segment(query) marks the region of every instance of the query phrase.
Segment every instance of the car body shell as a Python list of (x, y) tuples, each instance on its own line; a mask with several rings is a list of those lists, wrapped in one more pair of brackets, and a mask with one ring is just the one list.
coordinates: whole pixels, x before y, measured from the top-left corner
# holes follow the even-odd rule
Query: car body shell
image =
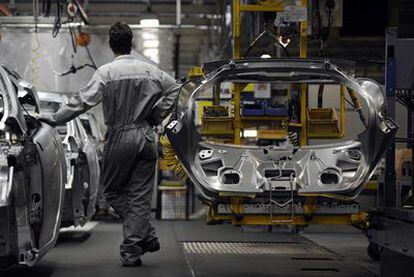
[(63, 145), (56, 130), (49, 125), (38, 121), (33, 117), (39, 110), (39, 103), (36, 91), (29, 83), (25, 81), (16, 73), (9, 70), (4, 66), (0, 66), (0, 87), (2, 115), (0, 122), (0, 236), (0, 267), (6, 267), (16, 264), (21, 264), (31, 266), (35, 264), (55, 245), (59, 231), (63, 208), (66, 178), (66, 169)]
[[(100, 171), (98, 143), (91, 137), (87, 133), (79, 117), (59, 126), (56, 127), (62, 139), (65, 151), (66, 161), (68, 172), (67, 177), (64, 210), (62, 221), (62, 227), (72, 226), (82, 226), (94, 216), (100, 188)], [(53, 107), (54, 111), (67, 99), (64, 95), (58, 93), (46, 92), (39, 92), (41, 107), (44, 112), (52, 111), (47, 107)]]
[[(101, 171), (103, 164), (103, 156), (105, 139), (105, 135), (104, 131), (105, 127), (102, 124), (97, 118), (95, 114), (91, 112), (87, 112), (79, 116), (81, 122), (87, 134), (94, 145), (98, 155), (98, 161)], [(98, 201), (96, 206), (98, 211), (103, 211), (107, 210), (109, 206), (105, 198), (103, 188), (103, 176), (101, 173), (100, 178), (100, 182), (101, 186), (99, 188), (98, 197)]]
[(94, 113), (87, 112), (79, 116), (80, 121), (88, 136), (92, 142), (97, 150), (100, 164), (101, 164), (102, 160), (104, 144), (105, 140), (105, 136), (101, 129), (100, 123), (96, 117)]
[[(223, 61), (207, 65), (204, 71), (209, 71), (205, 79), (197, 84), (191, 92), (189, 98), (178, 105), (176, 119), (169, 123), (166, 131), (174, 150), (192, 181), (200, 190), (204, 198), (214, 202), (222, 196), (243, 196), (256, 197), (272, 191), (273, 196), (284, 195), (291, 190), (300, 195), (317, 195), (350, 199), (355, 198), (374, 172), (386, 149), (398, 128), (392, 120), (386, 117), (386, 101), (381, 86), (374, 81), (362, 78), (354, 78), (352, 71), (352, 63), (341, 61), (294, 59), (275, 59), (243, 60)], [(282, 84), (342, 84), (356, 92), (366, 105), (366, 129), (353, 140), (336, 143), (300, 147), (296, 146), (268, 146), (264, 147), (223, 144), (205, 141), (197, 130), (195, 123), (195, 100), (200, 93), (224, 81), (242, 84), (264, 82)]]

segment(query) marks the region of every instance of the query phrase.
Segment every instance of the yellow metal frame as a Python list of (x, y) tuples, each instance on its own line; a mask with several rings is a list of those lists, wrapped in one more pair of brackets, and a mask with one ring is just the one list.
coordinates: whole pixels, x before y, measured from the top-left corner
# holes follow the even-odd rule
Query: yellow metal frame
[(188, 76), (190, 79), (195, 78), (201, 77), (205, 77), (204, 74), (202, 67), (191, 67), (188, 72)]
[[(238, 60), (241, 56), (240, 51), (240, 40), (241, 12), (280, 12), (285, 10), (285, 0), (263, 0), (259, 2), (261, 4), (251, 5), (241, 5), (239, 0), (233, 0), (233, 58)], [(240, 95), (242, 91), (242, 86), (236, 83), (233, 90), (234, 100), (234, 144), (241, 144), (240, 134), (242, 123), (241, 124), (242, 119), (240, 115)], [(306, 130), (307, 126), (306, 119), (307, 95), (307, 84), (301, 84), (301, 124), (300, 122), (301, 129), (301, 145), (307, 145), (308, 139)], [(307, 36), (308, 22), (303, 20), (300, 24), (300, 58), (307, 58)], [(307, 8), (308, 0), (301, 0), (301, 4)]]
[(368, 228), (367, 222), (368, 214), (365, 212), (360, 212), (356, 214), (313, 215), (310, 210), (309, 214), (305, 214), (295, 215), (293, 218), (289, 215), (281, 215), (273, 216), (273, 219), (267, 215), (243, 215), (242, 206), (239, 198), (238, 198), (232, 202), (231, 206), (233, 215), (223, 215), (217, 214), (213, 208), (209, 209), (207, 217), (207, 223), (222, 222), (230, 222), (234, 225), (255, 225), (259, 226), (284, 225), (297, 225), (302, 226), (314, 224), (344, 225), (357, 225), (361, 228)]
[[(294, 215), (293, 219), (290, 215), (276, 215), (272, 216), (264, 215), (243, 215), (243, 196), (233, 196), (227, 195), (231, 197), (231, 205), (232, 215), (219, 215), (213, 207), (209, 207), (207, 218), (209, 222), (226, 221), (230, 221), (235, 225), (276, 225), (274, 224), (286, 225), (332, 224), (345, 225), (351, 224), (366, 227), (367, 221), (367, 214), (363, 212), (355, 214), (319, 215), (314, 215), (318, 195), (312, 196), (307, 196), (304, 205), (304, 214)], [(233, 58), (237, 59), (241, 58), (240, 49), (240, 28), (241, 24), (240, 17), (240, 12), (280, 12), (285, 10), (285, 0), (261, 0), (260, 4), (252, 5), (241, 5), (239, 0), (233, 0)], [(243, 121), (249, 119), (240, 115), (240, 105), (241, 93), (247, 84), (233, 84), (234, 115), (233, 123), (234, 131), (234, 144), (241, 144), (240, 132), (243, 125)], [(300, 145), (308, 145), (307, 120), (308, 92), (308, 86), (305, 84), (300, 84), (300, 99), (301, 105), (300, 122), (289, 125), (300, 128)], [(307, 58), (307, 36), (308, 22), (303, 20), (300, 24), (300, 43), (299, 47), (300, 53), (299, 58)], [(341, 124), (339, 137), (343, 137), (345, 133), (345, 92), (346, 88), (342, 85), (341, 90), (341, 104), (340, 102)], [(308, 6), (308, 0), (301, 0), (301, 5)], [(279, 118), (279, 120), (289, 120), (285, 118)]]
[(261, 3), (260, 4), (252, 5), (240, 5), (240, 11), (245, 12), (277, 12), (284, 11), (285, 9), (285, 3), (286, 1), (263, 0), (259, 2)]
[[(301, 146), (308, 145), (307, 124), (306, 109), (308, 105), (307, 104), (308, 100), (307, 99), (308, 94), (307, 89), (307, 85), (302, 83), (301, 88), (301, 121), (300, 119), (301, 125), (301, 129), (300, 142)], [(308, 22), (303, 20), (300, 24), (300, 58), (307, 58), (307, 36)], [(301, 3), (303, 6), (307, 6), (308, 2), (307, 0), (301, 0)]]

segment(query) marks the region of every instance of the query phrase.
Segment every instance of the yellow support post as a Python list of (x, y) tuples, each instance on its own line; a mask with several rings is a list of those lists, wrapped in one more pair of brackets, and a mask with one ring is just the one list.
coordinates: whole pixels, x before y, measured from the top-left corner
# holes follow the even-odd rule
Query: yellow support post
[(346, 118), (345, 99), (346, 86), (341, 84), (340, 88), (341, 89), (340, 94), (340, 131), (339, 138), (343, 138), (345, 136), (346, 124)]
[(240, 97), (242, 89), (243, 89), (243, 85), (239, 84), (234, 84), (233, 92), (234, 102), (234, 125), (233, 123), (234, 131), (234, 143), (236, 144), (240, 144), (241, 142), (240, 134), (241, 130), (241, 117), (240, 113), (241, 109), (240, 104), (241, 97)]
[(309, 216), (313, 214), (316, 211), (317, 207), (316, 202), (317, 204), (317, 197), (310, 196), (305, 199), (304, 210), (305, 215)]
[(240, 220), (243, 214), (243, 197), (232, 197), (231, 200), (231, 208), (233, 216), (232, 223), (235, 224)]
[[(305, 21), (300, 22), (300, 58), (306, 58), (307, 56), (307, 35), (308, 23), (305, 19)], [(307, 5), (308, 0), (301, 0), (301, 4), (304, 6), (308, 6)]]
[[(240, 0), (234, 0), (233, 3), (233, 58), (236, 59), (240, 58)], [(240, 136), (241, 127), (240, 129), (241, 122), (240, 113), (240, 100), (241, 88), (239, 84), (234, 84), (233, 88), (234, 110), (234, 144), (241, 144)]]
[(308, 144), (307, 124), (307, 86), (306, 84), (302, 84), (300, 85), (301, 91), (301, 113), (300, 117), (301, 127), (300, 141), (300, 145), (303, 146)]
[(240, 0), (234, 0), (233, 3), (233, 58), (236, 59), (240, 58)]
[[(303, 146), (308, 144), (307, 125), (307, 93), (308, 95), (307, 89), (307, 85), (305, 84), (301, 84), (301, 126), (302, 126), (300, 138), (300, 145)], [(300, 24), (300, 58), (306, 58), (307, 56), (307, 31), (308, 25), (307, 21), (302, 21)], [(307, 6), (307, 0), (301, 0), (301, 4), (304, 6)]]

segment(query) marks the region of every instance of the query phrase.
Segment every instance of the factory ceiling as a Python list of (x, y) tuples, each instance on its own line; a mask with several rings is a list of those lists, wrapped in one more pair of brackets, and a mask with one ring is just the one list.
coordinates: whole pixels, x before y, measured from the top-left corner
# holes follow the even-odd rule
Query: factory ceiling
[[(181, 0), (180, 28), (177, 27), (177, 0), (83, 0), (83, 5), (89, 16), (92, 25), (107, 25), (119, 20), (132, 24), (139, 25), (141, 19), (156, 18), (162, 28), (170, 29), (175, 39), (179, 36), (179, 53), (179, 76), (184, 76), (190, 67), (198, 65), (208, 60), (231, 56), (231, 45), (230, 41), (231, 33), (228, 16), (230, 0)], [(362, 1), (348, 0), (343, 2), (343, 28), (332, 28), (331, 35), (327, 44), (326, 54), (331, 57), (355, 60), (362, 66), (357, 68), (360, 75), (365, 75), (383, 82), (384, 68), (383, 64), (385, 42), (384, 38), (385, 26), (392, 21), (393, 14), (379, 14), (392, 4), (392, 0), (379, 0), (375, 2), (377, 7), (371, 15), (363, 13)], [(249, 16), (242, 19), (242, 27), (245, 32), (245, 40), (242, 40), (242, 49), (247, 47), (249, 43), (260, 30), (259, 26), (253, 27), (253, 22)], [(12, 0), (14, 15), (27, 16), (33, 16), (33, 0)], [(314, 57), (318, 55), (320, 42), (309, 37), (309, 56)], [(266, 51), (271, 43), (265, 41), (250, 53), (257, 56)], [(295, 47), (289, 45), (291, 55), (295, 56), (297, 51)], [(52, 0), (53, 4), (51, 12), (53, 18), (56, 9), (54, 5), (57, 0)], [(363, 32), (376, 29), (376, 33), (368, 34)], [(374, 18), (385, 18), (379, 24)], [(349, 30), (357, 30), (361, 33), (349, 33)], [(371, 0), (363, 2), (368, 5)], [(315, 4), (315, 0), (309, 2)], [(39, 1), (40, 7), (43, 1)], [(172, 65), (177, 61), (171, 61)]]

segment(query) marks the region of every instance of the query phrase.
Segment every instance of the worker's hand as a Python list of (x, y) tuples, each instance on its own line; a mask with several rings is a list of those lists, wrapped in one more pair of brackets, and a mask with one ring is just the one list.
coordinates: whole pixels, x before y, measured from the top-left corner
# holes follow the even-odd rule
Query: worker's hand
[(56, 122), (54, 120), (52, 115), (50, 114), (44, 114), (40, 115), (37, 119), (40, 121), (50, 125), (53, 127), (56, 127)]

